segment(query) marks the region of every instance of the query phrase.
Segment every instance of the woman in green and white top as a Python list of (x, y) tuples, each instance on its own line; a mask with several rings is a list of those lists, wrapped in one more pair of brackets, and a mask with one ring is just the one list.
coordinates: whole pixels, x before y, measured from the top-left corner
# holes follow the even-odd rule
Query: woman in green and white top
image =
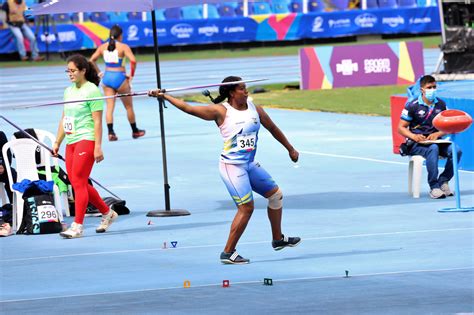
[[(75, 200), (75, 220), (65, 232), (59, 233), (66, 238), (74, 238), (81, 237), (83, 233), (83, 223), (88, 202), (94, 205), (102, 214), (102, 221), (96, 232), (101, 233), (106, 231), (110, 225), (116, 218), (117, 214), (105, 204), (94, 187), (90, 185), (88, 181), (94, 162), (100, 163), (104, 158), (101, 146), (102, 140), (102, 114), (104, 105), (102, 100), (96, 101), (84, 101), (64, 104), (64, 108), (57, 133), (56, 141), (53, 146), (53, 153), (57, 155), (62, 141), (66, 138), (66, 167), (68, 175), (74, 190)], [(64, 101), (78, 100), (101, 97), (101, 93), (98, 87), (100, 80), (94, 66), (82, 55), (77, 54), (68, 58), (66, 72), (72, 84), (64, 92)]]

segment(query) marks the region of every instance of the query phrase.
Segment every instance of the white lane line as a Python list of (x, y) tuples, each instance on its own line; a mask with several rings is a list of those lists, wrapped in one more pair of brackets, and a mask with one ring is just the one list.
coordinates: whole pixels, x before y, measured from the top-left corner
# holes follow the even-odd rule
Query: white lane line
[[(365, 157), (354, 156), (346, 155), (332, 154), (316, 152), (308, 151), (301, 150), (300, 153), (311, 155), (319, 156), (323, 156), (339, 158), (358, 160), (374, 162), (381, 163), (390, 164), (394, 164), (407, 166), (408, 162), (401, 162), (385, 160), (371, 158)], [(460, 170), (458, 171), (460, 172), (474, 174), (474, 171)]]
[[(112, 291), (70, 295), (51, 296), (25, 299), (13, 299), (0, 301), (0, 303), (12, 303), (17, 302), (38, 301), (51, 299), (72, 298), (94, 296), (116, 294), (126, 294), (144, 292), (158, 291), (182, 289), (182, 286), (171, 286), (169, 287), (144, 289)], [(474, 269), (473, 265), (466, 267), (451, 268), (437, 269), (430, 269), (410, 270), (392, 271), (375, 273), (355, 274), (348, 276), (351, 278), (359, 278), (366, 277), (383, 276), (407, 274), (426, 273), (445, 272), (466, 270), (470, 270)], [(342, 279), (346, 278), (340, 274), (338, 275), (294, 278), (272, 279), (273, 282), (291, 282), (309, 280)], [(232, 282), (231, 285), (257, 284), (262, 283), (262, 280), (253, 280), (249, 281)], [(194, 285), (190, 288), (204, 288), (208, 287), (221, 286), (223, 283), (211, 283), (209, 284)]]
[[(22, 261), (28, 261), (65, 258), (88, 256), (105, 255), (116, 254), (131, 253), (144, 252), (177, 250), (198, 249), (214, 247), (222, 247), (222, 244), (214, 244), (191, 246), (184, 246), (164, 249), (160, 247), (137, 249), (96, 252), (89, 252), (83, 253), (47, 256), (7, 259), (0, 260), (0, 263), (6, 263)], [(423, 230), (401, 231), (379, 233), (359, 234), (334, 236), (330, 236), (307, 238), (303, 238), (303, 241), (314, 241), (323, 240), (342, 239), (355, 238), (374, 237), (395, 235), (429, 233), (452, 232), (465, 231), (474, 230), (474, 227), (468, 227), (464, 228), (439, 229)], [(254, 242), (245, 242), (239, 244), (242, 245), (268, 244), (268, 241), (256, 241)]]

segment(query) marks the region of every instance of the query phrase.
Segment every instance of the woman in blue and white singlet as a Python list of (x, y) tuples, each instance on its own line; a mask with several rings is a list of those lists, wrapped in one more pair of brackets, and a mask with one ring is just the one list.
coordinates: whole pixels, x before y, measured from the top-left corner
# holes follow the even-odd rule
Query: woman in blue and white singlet
[(254, 105), (252, 101), (248, 99), (248, 92), (244, 83), (240, 77), (231, 76), (224, 79), (223, 83), (237, 82), (233, 84), (220, 85), (219, 96), (213, 100), (214, 104), (207, 106), (192, 106), (181, 100), (157, 90), (148, 92), (150, 96), (160, 97), (166, 100), (182, 111), (205, 120), (215, 121), (220, 130), (224, 143), (219, 166), (221, 177), (238, 209), (231, 226), (229, 236), (225, 247), (220, 257), (222, 263), (231, 264), (242, 264), (249, 263), (249, 259), (244, 258), (237, 253), (236, 246), (249, 221), (254, 209), (253, 191), (268, 199), (267, 211), (272, 230), (272, 247), (277, 251), (289, 246), (293, 247), (299, 244), (301, 240), (299, 237), (288, 237), (283, 235), (281, 229), (282, 207), (282, 194), (278, 186), (268, 173), (259, 163), (254, 160), (258, 142), (258, 135), (261, 124), (288, 150), (289, 156), (293, 162), (297, 162), (299, 154), (290, 143), (282, 132), (271, 119), (262, 107)]
[[(122, 43), (123, 38), (121, 26), (115, 24), (110, 30), (109, 41), (99, 46), (89, 60), (96, 66), (97, 71), (102, 79), (102, 87), (106, 96), (111, 96), (117, 94), (125, 94), (131, 92), (131, 82), (134, 76), (136, 67), (136, 59), (130, 47), (126, 44)], [(132, 96), (120, 98), (127, 112), (127, 117), (132, 129), (132, 137), (135, 139), (145, 135), (145, 130), (138, 129), (136, 125), (135, 112), (134, 114)], [(115, 105), (115, 98), (106, 99), (107, 104), (106, 119), (108, 130), (108, 135), (109, 141), (114, 141), (118, 140), (113, 127), (113, 116)], [(96, 63), (101, 55), (105, 62), (105, 70), (102, 75)], [(126, 75), (125, 60), (127, 57), (130, 62), (130, 75)]]

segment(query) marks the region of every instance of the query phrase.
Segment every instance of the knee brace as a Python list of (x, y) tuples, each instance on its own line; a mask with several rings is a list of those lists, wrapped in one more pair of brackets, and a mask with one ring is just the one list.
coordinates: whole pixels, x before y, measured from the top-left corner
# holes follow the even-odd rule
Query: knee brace
[(280, 189), (278, 189), (274, 194), (269, 197), (268, 198), (268, 208), (272, 209), (273, 210), (277, 210), (282, 208), (283, 204), (282, 200), (283, 196), (283, 195)]

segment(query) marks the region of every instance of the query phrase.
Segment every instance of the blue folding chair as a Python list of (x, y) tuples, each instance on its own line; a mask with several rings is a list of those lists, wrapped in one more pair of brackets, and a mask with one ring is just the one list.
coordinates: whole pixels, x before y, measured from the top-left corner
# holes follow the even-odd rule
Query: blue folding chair
[(378, 7), (381, 8), (397, 8), (398, 6), (397, 1), (395, 0), (378, 0)]
[(71, 23), (71, 16), (68, 14), (62, 13), (64, 14), (56, 14), (52, 15), (53, 21), (57, 24), (66, 24)]
[(235, 17), (236, 15), (235, 8), (227, 4), (223, 4), (218, 7), (218, 13), (220, 16), (221, 17)]
[(321, 0), (312, 0), (308, 1), (308, 11), (311, 12), (319, 12), (324, 10), (325, 9), (325, 5), (323, 1)]
[(249, 3), (250, 11), (251, 14), (256, 15), (266, 15), (271, 14), (273, 13), (269, 3), (267, 2), (256, 2), (252, 3)]
[(95, 22), (108, 22), (109, 20), (108, 15), (104, 12), (91, 12), (89, 15), (89, 17), (90, 21)]
[(294, 13), (302, 13), (303, 11), (303, 5), (301, 0), (292, 0), (290, 4), (290, 11)]
[(220, 16), (217, 8), (216, 5), (212, 4), (208, 4), (207, 6), (208, 18), (219, 18)]
[(366, 1), (367, 7), (367, 9), (374, 9), (379, 7), (379, 6), (377, 2), (377, 0), (368, 0)]
[[(76, 12), (71, 14), (71, 19), (73, 23), (78, 23), (79, 21), (79, 13)], [(83, 15), (83, 20), (84, 22), (88, 21), (88, 16), (85, 12)]]
[[(244, 15), (243, 8), (243, 3), (239, 2), (235, 8), (235, 12), (237, 16), (242, 16)], [(251, 7), (250, 4), (249, 2), (249, 4), (249, 12)], [(250, 12), (249, 13), (250, 15)]]
[(417, 3), (415, 2), (418, 0), (399, 0), (398, 5), (400, 7), (417, 7)]
[(128, 21), (127, 13), (125, 12), (108, 12), (109, 21), (112, 22), (124, 22)]
[(201, 19), (203, 18), (202, 11), (202, 6), (200, 5), (195, 5), (191, 6), (183, 6), (181, 9), (182, 18), (185, 19)]
[(168, 20), (177, 20), (182, 19), (182, 17), (181, 8), (166, 8), (164, 11), (164, 15), (167, 21)]
[(127, 15), (128, 20), (131, 21), (142, 21), (142, 12), (128, 12)]
[(290, 4), (288, 0), (272, 0), (271, 5), (273, 13), (278, 14), (290, 13), (289, 7), (289, 3)]

